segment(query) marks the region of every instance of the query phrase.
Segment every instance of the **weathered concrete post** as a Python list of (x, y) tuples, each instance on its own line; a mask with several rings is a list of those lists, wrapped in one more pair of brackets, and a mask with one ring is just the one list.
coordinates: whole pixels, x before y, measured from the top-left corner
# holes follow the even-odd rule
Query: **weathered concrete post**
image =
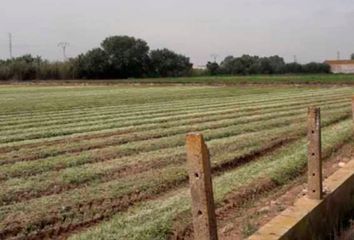
[(321, 135), (320, 112), (320, 108), (313, 107), (309, 107), (308, 110), (308, 197), (311, 199), (318, 199), (318, 200), (322, 199), (322, 172), (321, 149)]
[(187, 135), (186, 143), (187, 147), (187, 162), (192, 201), (192, 209), (194, 233), (194, 239), (203, 240), (218, 240), (213, 192), (211, 176), (211, 169), (208, 149), (204, 141), (202, 134), (196, 133), (191, 133)]
[[(354, 123), (354, 96), (352, 96), (352, 117)], [(353, 126), (353, 130), (354, 132), (354, 128)]]

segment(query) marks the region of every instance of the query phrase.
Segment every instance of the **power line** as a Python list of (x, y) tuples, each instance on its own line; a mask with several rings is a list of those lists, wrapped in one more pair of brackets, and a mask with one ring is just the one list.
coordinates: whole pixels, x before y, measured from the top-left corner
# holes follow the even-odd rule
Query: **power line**
[(63, 52), (63, 58), (65, 62), (67, 60), (66, 51), (67, 47), (70, 46), (70, 43), (66, 42), (59, 42), (58, 45), (58, 47), (61, 47)]

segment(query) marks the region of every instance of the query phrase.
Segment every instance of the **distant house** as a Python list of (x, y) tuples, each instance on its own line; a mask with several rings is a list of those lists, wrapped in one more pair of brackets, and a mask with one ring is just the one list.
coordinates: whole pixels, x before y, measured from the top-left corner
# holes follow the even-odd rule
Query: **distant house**
[(342, 73), (353, 74), (354, 72), (354, 60), (329, 60), (324, 62), (330, 65), (331, 71), (333, 73)]

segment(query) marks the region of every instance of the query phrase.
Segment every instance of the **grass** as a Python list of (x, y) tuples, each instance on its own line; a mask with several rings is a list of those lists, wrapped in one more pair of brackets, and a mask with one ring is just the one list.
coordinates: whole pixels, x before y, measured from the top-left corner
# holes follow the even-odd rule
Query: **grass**
[(124, 84), (135, 84), (139, 87), (139, 84), (191, 84), (214, 85), (231, 85), (254, 84), (307, 84), (305, 85), (312, 84), (354, 84), (354, 76), (347, 74), (289, 74), (287, 75), (262, 75), (240, 76), (204, 76), (173, 78), (162, 78), (140, 79), (130, 79), (122, 80), (124, 79), (108, 80), (83, 80), (49, 81), (34, 81), (35, 83), (39, 83), (45, 85), (57, 84), (62, 85), (68, 84), (87, 85), (101, 85)]
[[(117, 214), (113, 219), (83, 233), (75, 235), (70, 240), (112, 239), (132, 239), (136, 240), (145, 239), (165, 239), (169, 233), (175, 217), (179, 212), (183, 212), (190, 208), (190, 203), (188, 189), (186, 188), (180, 190), (172, 196), (141, 204), (125, 213)], [(214, 178), (214, 189), (216, 201), (219, 204), (229, 193), (242, 186), (249, 185), (259, 179), (263, 179), (265, 176), (270, 177), (279, 184), (284, 183), (290, 180), (292, 176), (295, 176), (301, 172), (306, 163), (306, 150), (304, 147), (307, 139), (303, 138), (296, 142), (280, 149), (271, 156), (267, 156), (246, 165), (242, 168), (230, 171), (218, 177)], [(346, 121), (327, 128), (323, 131), (325, 156), (329, 156), (331, 152), (335, 151), (336, 147), (351, 138), (351, 121)]]
[(197, 84), (224, 84), (228, 85), (239, 84), (354, 84), (354, 79), (353, 75), (337, 74), (315, 74), (293, 75), (289, 75), (262, 75), (240, 76), (225, 76), (203, 77), (180, 78), (144, 79), (137, 79), (125, 80), (122, 82), (129, 83), (167, 83), (190, 84), (192, 83)]
[(317, 105), (321, 107), (325, 139), (324, 150), (327, 155), (350, 137), (351, 96), (354, 89), (347, 87), (325, 88), (295, 87), (273, 87), (149, 86), (116, 86), (0, 86), (0, 103), (3, 107), (0, 118), (0, 238), (23, 237), (41, 237), (59, 227), (58, 235), (105, 220), (112, 219), (73, 238), (78, 239), (164, 239), (169, 232), (176, 216), (189, 209), (189, 201), (185, 163), (185, 134), (192, 131), (202, 131), (210, 150), (215, 178), (216, 198), (219, 205), (231, 193), (267, 177), (280, 185), (297, 175), (303, 170), (306, 158), (304, 154), (307, 105)]

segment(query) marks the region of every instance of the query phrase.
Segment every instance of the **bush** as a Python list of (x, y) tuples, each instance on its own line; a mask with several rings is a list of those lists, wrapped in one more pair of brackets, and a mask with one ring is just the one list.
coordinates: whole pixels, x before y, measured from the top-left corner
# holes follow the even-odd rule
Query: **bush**
[(189, 58), (179, 54), (167, 49), (158, 50), (160, 49), (151, 51), (150, 55), (151, 67), (151, 76), (156, 77), (178, 77), (190, 75), (192, 70), (192, 65), (190, 62)]
[(302, 65), (297, 63), (285, 63), (284, 59), (276, 55), (268, 57), (262, 57), (245, 55), (236, 58), (232, 56), (226, 57), (222, 62), (217, 74), (215, 70), (217, 65), (211, 66), (211, 63), (208, 63), (207, 66), (209, 70), (210, 75), (220, 74), (221, 73), (234, 75), (235, 74), (241, 75), (260, 74), (275, 74), (298, 73), (329, 73), (330, 69), (329, 65), (322, 63), (316, 63), (314, 62)]

